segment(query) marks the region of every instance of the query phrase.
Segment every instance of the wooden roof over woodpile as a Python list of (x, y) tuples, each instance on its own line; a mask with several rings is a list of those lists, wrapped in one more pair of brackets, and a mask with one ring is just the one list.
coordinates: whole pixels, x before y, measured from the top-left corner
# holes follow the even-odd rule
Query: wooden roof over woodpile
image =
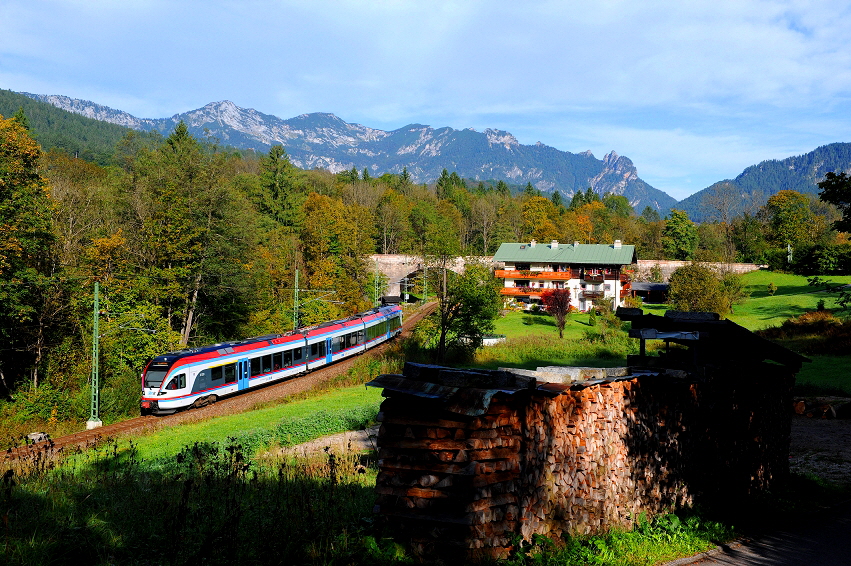
[[(694, 360), (697, 365), (708, 363), (715, 365), (735, 364), (741, 362), (761, 362), (767, 360), (781, 364), (796, 372), (800, 370), (802, 363), (812, 360), (757, 335), (751, 331), (729, 320), (721, 320), (717, 313), (707, 313), (667, 311), (664, 316), (643, 313), (642, 309), (619, 307), (616, 314), (622, 320), (631, 322), (630, 337), (642, 339), (642, 352), (645, 340), (650, 339), (664, 340), (687, 346), (694, 351)], [(630, 356), (630, 366), (635, 357)]]
[(523, 392), (535, 391), (550, 395), (556, 395), (568, 391), (635, 377), (625, 367), (619, 368), (543, 367), (536, 371), (508, 368), (496, 370), (470, 369), (457, 369), (434, 365), (406, 362), (402, 374), (386, 374), (380, 375), (365, 385), (422, 398), (442, 401), (442, 408), (449, 412), (471, 416), (480, 416), (487, 411), (494, 396), (498, 394), (513, 395)]

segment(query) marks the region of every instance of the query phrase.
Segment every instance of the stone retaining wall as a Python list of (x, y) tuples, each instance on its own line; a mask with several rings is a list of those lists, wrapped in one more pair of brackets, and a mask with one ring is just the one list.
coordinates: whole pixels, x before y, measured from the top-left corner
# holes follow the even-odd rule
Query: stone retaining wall
[[(651, 271), (657, 264), (661, 269), (665, 283), (669, 280), (671, 274), (680, 267), (693, 263), (689, 261), (659, 260), (638, 260), (637, 265), (636, 281), (649, 281)], [(742, 274), (761, 269), (767, 269), (768, 265), (763, 265), (744, 263), (700, 262), (703, 264), (721, 273), (731, 273)]]

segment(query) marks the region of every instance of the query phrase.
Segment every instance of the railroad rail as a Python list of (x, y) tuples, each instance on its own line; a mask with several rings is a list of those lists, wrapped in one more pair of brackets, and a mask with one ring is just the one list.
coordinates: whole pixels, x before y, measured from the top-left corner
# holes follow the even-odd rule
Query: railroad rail
[[(248, 411), (265, 402), (285, 397), (308, 390), (321, 383), (346, 372), (363, 356), (373, 356), (387, 350), (393, 343), (384, 343), (356, 357), (349, 358), (296, 377), (238, 395), (222, 399), (211, 405), (164, 416), (146, 415), (125, 420), (93, 429), (6, 450), (2, 460), (9, 461), (24, 458), (36, 459), (56, 456), (67, 451), (92, 447), (98, 444), (104, 439), (190, 422), (204, 420), (218, 416)], [(403, 321), (402, 336), (407, 336), (418, 323), (436, 309), (438, 303), (432, 302), (422, 306)]]

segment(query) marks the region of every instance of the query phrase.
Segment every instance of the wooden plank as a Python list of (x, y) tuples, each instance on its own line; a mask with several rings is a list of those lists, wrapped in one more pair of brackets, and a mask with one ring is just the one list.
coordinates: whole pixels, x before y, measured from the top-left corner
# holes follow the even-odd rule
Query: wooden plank
[(380, 486), (376, 486), (376, 493), (383, 495), (391, 495), (405, 497), (412, 497), (432, 499), (433, 498), (446, 498), (450, 497), (449, 494), (437, 489), (429, 489), (414, 487), (402, 487)]

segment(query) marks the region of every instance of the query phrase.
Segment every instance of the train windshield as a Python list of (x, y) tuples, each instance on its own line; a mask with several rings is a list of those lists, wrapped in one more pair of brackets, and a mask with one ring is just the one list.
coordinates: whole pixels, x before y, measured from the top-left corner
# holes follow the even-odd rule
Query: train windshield
[(171, 364), (165, 363), (157, 363), (155, 362), (150, 364), (144, 378), (144, 383), (146, 388), (159, 388)]

